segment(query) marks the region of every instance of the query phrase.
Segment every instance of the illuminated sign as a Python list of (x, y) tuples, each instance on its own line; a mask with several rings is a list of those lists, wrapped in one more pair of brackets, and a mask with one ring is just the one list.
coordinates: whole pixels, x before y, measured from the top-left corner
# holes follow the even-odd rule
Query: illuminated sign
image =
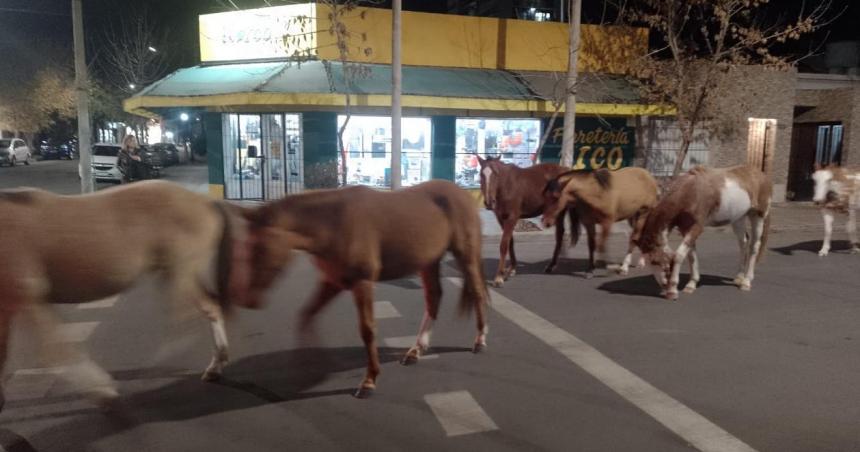
[[(576, 117), (576, 123), (573, 170), (590, 170), (602, 168), (613, 170), (632, 165), (635, 152), (635, 138), (634, 129), (626, 126), (626, 119), (620, 118), (606, 118), (600, 119), (587, 117)], [(563, 121), (558, 120), (542, 150), (541, 162), (558, 162), (561, 152), (563, 132)]]
[(298, 55), (306, 56), (308, 52), (315, 52), (316, 46), (316, 5), (308, 3), (202, 15), (199, 18), (199, 32), (201, 61), (225, 61), (282, 58)]

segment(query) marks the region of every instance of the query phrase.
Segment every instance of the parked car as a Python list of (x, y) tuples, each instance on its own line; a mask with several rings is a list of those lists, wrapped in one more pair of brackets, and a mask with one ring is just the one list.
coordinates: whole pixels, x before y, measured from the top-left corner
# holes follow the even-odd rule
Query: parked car
[(105, 143), (98, 143), (92, 146), (92, 160), (91, 165), (93, 178), (97, 181), (105, 181), (118, 183), (122, 181), (122, 175), (118, 166), (119, 153), (121, 148), (119, 144)]
[(152, 149), (159, 152), (162, 156), (163, 162), (164, 167), (175, 165), (180, 163), (180, 152), (178, 148), (174, 144), (170, 143), (158, 143), (151, 145)]
[(14, 167), (17, 162), (24, 162), (26, 166), (30, 164), (32, 157), (30, 149), (22, 139), (14, 138), (9, 139), (0, 139), (0, 164), (7, 164)]
[(43, 141), (40, 146), (40, 154), (42, 160), (59, 159), (67, 159), (72, 160), (75, 156), (75, 146), (73, 142), (57, 143), (52, 143), (47, 141)]
[[(139, 152), (141, 157), (141, 161), (146, 169), (144, 175), (136, 175), (141, 179), (152, 179), (159, 178), (161, 174), (160, 173), (163, 168), (162, 153), (147, 146), (140, 146)], [(128, 155), (124, 153), (120, 153), (118, 166), (122, 172), (126, 172), (129, 166)]]

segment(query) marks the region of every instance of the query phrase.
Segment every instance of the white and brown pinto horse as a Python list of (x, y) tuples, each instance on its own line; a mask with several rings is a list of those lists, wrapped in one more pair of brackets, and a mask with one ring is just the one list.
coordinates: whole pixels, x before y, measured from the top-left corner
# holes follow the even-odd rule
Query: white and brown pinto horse
[[(481, 169), (480, 176), (481, 193), (485, 207), (489, 210), (493, 211), (503, 231), (500, 243), (500, 254), (498, 267), (493, 284), (498, 287), (502, 286), (504, 281), (516, 273), (517, 260), (514, 248), (513, 232), (518, 221), (523, 218), (531, 218), (541, 215), (545, 209), (545, 200), (542, 192), (546, 183), (567, 170), (563, 167), (552, 163), (539, 164), (526, 168), (521, 168), (515, 165), (502, 162), (499, 158), (484, 158), (478, 157)], [(545, 271), (550, 274), (555, 268), (562, 245), (564, 233), (564, 209), (558, 212), (555, 235), (556, 242), (552, 258)], [(572, 242), (576, 241), (579, 228), (572, 228), (573, 237)], [(510, 252), (510, 264), (506, 266), (506, 259)]]
[(587, 277), (593, 276), (596, 233), (595, 226), (599, 224), (601, 228), (601, 234), (596, 247), (599, 253), (605, 253), (606, 243), (613, 224), (618, 221), (628, 221), (632, 230), (627, 253), (617, 272), (627, 274), (631, 263), (635, 240), (639, 235), (648, 214), (657, 203), (658, 187), (653, 177), (645, 169), (632, 167), (611, 171), (602, 168), (592, 172), (580, 171), (570, 171), (562, 174), (548, 182), (544, 190), (545, 204), (542, 220), (545, 227), (552, 227), (559, 218), (563, 218), (564, 209), (571, 209), (571, 228), (577, 231), (581, 222), (584, 226), (588, 236), (589, 258)]
[[(740, 266), (734, 282), (741, 290), (750, 290), (754, 275), (755, 265), (763, 254), (762, 249), (766, 243), (769, 226), (772, 185), (766, 174), (755, 168), (747, 166), (716, 169), (697, 167), (678, 177), (658, 204), (649, 215), (637, 243), (641, 251), (648, 255), (655, 277), (663, 290), (666, 298), (672, 300), (677, 299), (680, 267), (689, 256), (692, 277), (684, 289), (685, 293), (692, 293), (696, 288), (700, 279), (698, 256), (696, 252), (696, 240), (706, 227), (717, 227), (731, 224), (738, 241), (740, 252)], [(676, 227), (683, 237), (682, 242), (674, 253), (668, 250), (665, 236)], [(746, 220), (751, 224), (751, 233), (747, 233)]]
[(34, 189), (0, 191), (0, 227), (5, 237), (0, 243), (0, 273), (9, 276), (0, 280), (0, 366), (6, 361), (11, 319), (17, 312), (30, 319), (41, 344), (40, 351), (47, 364), (63, 368), (67, 379), (82, 386), (98, 403), (108, 403), (118, 396), (112, 377), (73, 345), (63, 343), (57, 335), (58, 321), (49, 303), (84, 303), (119, 294), (149, 275), (157, 276), (166, 288), (166, 294), (174, 314), (193, 313), (195, 303), (210, 318), (216, 351), (204, 375), (206, 379), (216, 378), (227, 359), (227, 343), (222, 308), (227, 308), (229, 267), (233, 248), (232, 234), (234, 217), (227, 205), (168, 182), (147, 181), (80, 196), (60, 196)]
[(376, 343), (374, 313), (374, 282), (400, 278), (417, 273), (421, 275), (425, 292), (425, 312), (415, 344), (400, 361), (404, 364), (413, 364), (429, 349), (432, 326), (437, 317), (442, 291), (440, 278), (441, 262), (447, 252), (452, 252), (464, 276), (460, 313), (476, 312), (478, 332), (472, 347), (476, 353), (485, 347), (487, 330), (484, 311), (488, 296), (481, 263), (481, 225), (472, 196), (450, 182), (435, 180), (397, 191), (380, 191), (361, 186), (315, 191), (286, 197), (248, 212), (252, 271), (249, 291), (242, 305), (257, 305), (264, 291), (288, 263), (292, 250), (302, 250), (312, 255), (321, 275), (317, 290), (303, 310), (300, 319), (300, 330), (307, 329), (317, 314), (344, 290), (351, 291), (358, 311), (360, 333), (366, 349), (368, 362), (366, 374), (355, 394), (359, 398), (368, 397), (375, 388), (380, 366)]
[(834, 218), (836, 213), (847, 213), (846, 231), (849, 235), (852, 253), (860, 253), (860, 242), (857, 237), (856, 226), (857, 211), (860, 207), (860, 169), (851, 169), (831, 165), (823, 167), (817, 166), (813, 176), (815, 187), (813, 200), (817, 205), (821, 206), (825, 232), (822, 246), (819, 252), (819, 256), (827, 256), (831, 247), (831, 238)]

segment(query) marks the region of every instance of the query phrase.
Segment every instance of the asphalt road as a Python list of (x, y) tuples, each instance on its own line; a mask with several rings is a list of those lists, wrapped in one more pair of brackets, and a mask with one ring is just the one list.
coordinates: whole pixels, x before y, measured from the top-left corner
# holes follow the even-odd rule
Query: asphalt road
[[(295, 336), (296, 313), (313, 289), (316, 273), (307, 259), (300, 258), (271, 292), (268, 305), (262, 311), (237, 311), (229, 326), (231, 362), (221, 383), (204, 383), (197, 377), (208, 362), (211, 345), (206, 321), (169, 327), (158, 289), (151, 282), (91, 307), (60, 306), (68, 341), (80, 341), (118, 381), (124, 407), (116, 414), (104, 415), (35, 357), (25, 325), (17, 325), (6, 373), (7, 406), (0, 416), (0, 445), (8, 451), (121, 451), (446, 450), (659, 451), (692, 450), (841, 451), (860, 449), (860, 386), (859, 281), (860, 256), (847, 254), (847, 243), (836, 241), (831, 256), (819, 259), (820, 233), (782, 232), (773, 235), (751, 292), (742, 292), (727, 283), (738, 265), (733, 235), (712, 231), (699, 241), (703, 285), (697, 292), (672, 303), (657, 297), (657, 286), (643, 269), (622, 277), (600, 273), (592, 280), (583, 279), (583, 248), (574, 249), (553, 276), (541, 273), (553, 247), (550, 236), (532, 236), (518, 241), (519, 274), (493, 293), (487, 351), (476, 356), (468, 351), (475, 333), (473, 320), (456, 316), (457, 280), (445, 279), (443, 305), (433, 337), (433, 355), (408, 368), (396, 361), (414, 339), (424, 306), (418, 278), (377, 284), (377, 324), (383, 364), (376, 395), (363, 401), (349, 395), (363, 375), (365, 361), (352, 304), (345, 294), (320, 316), (315, 343), (299, 342)], [(486, 275), (493, 275), (498, 246), (488, 240), (484, 250)], [(623, 250), (618, 236), (610, 243), (616, 257)], [(445, 276), (456, 277), (459, 273), (449, 265)]]

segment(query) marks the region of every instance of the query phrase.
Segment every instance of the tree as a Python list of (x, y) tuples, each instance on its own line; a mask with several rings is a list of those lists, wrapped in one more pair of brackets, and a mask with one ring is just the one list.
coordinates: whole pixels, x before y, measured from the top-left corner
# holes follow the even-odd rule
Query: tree
[(578, 53), (580, 44), (581, 12), (581, 0), (569, 0), (569, 32), (568, 55), (568, 70), (566, 80), (566, 93), (562, 152), (560, 164), (567, 167), (573, 167), (573, 159), (575, 136), (575, 119)]
[(681, 133), (681, 145), (674, 166), (673, 175), (679, 175), (697, 127), (706, 127), (720, 116), (715, 95), (722, 87), (726, 74), (741, 65), (760, 65), (777, 69), (784, 69), (792, 66), (798, 57), (777, 54), (779, 45), (810, 33), (827, 24), (831, 0), (819, 2), (811, 11), (801, 11), (790, 20), (770, 19), (778, 16), (766, 7), (768, 0), (637, 0), (623, 3), (621, 15), (631, 25), (646, 25), (663, 40), (663, 46), (654, 50), (634, 64), (630, 72), (644, 99), (653, 103), (673, 105), (677, 112), (677, 124)]
[(114, 90), (126, 94), (132, 94), (164, 77), (172, 67), (170, 59), (172, 46), (166, 30), (160, 30), (150, 21), (148, 12), (144, 9), (130, 14), (123, 14), (117, 26), (108, 26), (102, 38), (103, 44), (99, 53), (95, 57), (103, 82)]

